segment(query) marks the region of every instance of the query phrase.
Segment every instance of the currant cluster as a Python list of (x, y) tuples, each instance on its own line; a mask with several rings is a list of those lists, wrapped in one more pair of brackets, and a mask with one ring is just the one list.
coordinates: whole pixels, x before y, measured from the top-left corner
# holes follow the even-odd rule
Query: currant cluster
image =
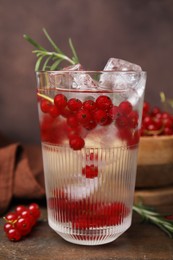
[(141, 135), (144, 136), (163, 135), (173, 135), (173, 115), (167, 112), (161, 111), (161, 109), (157, 107), (151, 108), (149, 103), (148, 102), (144, 102), (143, 109), (142, 126), (141, 131)]
[(57, 211), (57, 208), (61, 212), (62, 216), (62, 221), (71, 222), (73, 228), (84, 229), (94, 227), (100, 227), (107, 226), (116, 225), (120, 224), (123, 220), (129, 213), (129, 211), (125, 204), (121, 202), (104, 203), (102, 202), (93, 202), (89, 200), (85, 199), (75, 200), (69, 199), (67, 195), (62, 191), (58, 190), (59, 194), (56, 194), (54, 198), (49, 198), (48, 202), (49, 204), (49, 209)]
[(4, 225), (4, 230), (7, 236), (10, 241), (17, 241), (21, 240), (22, 237), (28, 235), (36, 224), (40, 216), (40, 209), (38, 205), (39, 204), (33, 203), (28, 206), (30, 207), (26, 207), (22, 205), (17, 206), (14, 212), (11, 212), (7, 214), (4, 218), (6, 222)]
[[(40, 102), (40, 108), (42, 112), (50, 116), (43, 118), (41, 127), (42, 141), (48, 141), (54, 143), (61, 143), (64, 138), (68, 137), (70, 147), (75, 150), (81, 150), (85, 145), (85, 141), (84, 139), (89, 131), (93, 130), (95, 127), (100, 126), (104, 127), (112, 123), (119, 129), (119, 136), (130, 141), (134, 138), (135, 134), (135, 130), (138, 125), (138, 112), (133, 109), (132, 105), (129, 101), (125, 101), (121, 102), (118, 106), (115, 106), (109, 96), (105, 95), (100, 95), (94, 100), (88, 99), (83, 102), (76, 98), (71, 98), (67, 100), (66, 96), (62, 94), (57, 94), (54, 98), (53, 102), (43, 97)], [(62, 117), (66, 119), (66, 121), (59, 120), (57, 119)], [(135, 136), (135, 142), (138, 141)], [(124, 133), (128, 131), (128, 135)], [(138, 132), (136, 135), (139, 138)], [(126, 129), (126, 131), (122, 130)]]

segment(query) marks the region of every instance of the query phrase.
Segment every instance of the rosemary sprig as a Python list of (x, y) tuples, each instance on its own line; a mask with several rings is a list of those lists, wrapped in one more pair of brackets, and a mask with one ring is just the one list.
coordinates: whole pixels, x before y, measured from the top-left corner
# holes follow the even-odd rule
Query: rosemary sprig
[(133, 210), (139, 214), (141, 216), (144, 221), (149, 222), (155, 225), (165, 232), (170, 238), (173, 238), (173, 220), (169, 219), (167, 215), (162, 215), (153, 209), (148, 207), (141, 204), (137, 204), (133, 206)]
[(35, 71), (42, 70), (42, 71), (51, 70), (57, 70), (59, 69), (59, 65), (64, 61), (67, 61), (69, 64), (74, 65), (80, 62), (79, 61), (79, 60), (75, 49), (71, 39), (69, 39), (69, 46), (71, 50), (72, 54), (72, 56), (71, 58), (66, 55), (65, 54), (58, 46), (52, 39), (48, 33), (45, 28), (43, 28), (43, 32), (50, 44), (53, 49), (53, 51), (49, 51), (45, 48), (39, 44), (28, 35), (24, 34), (23, 36), (25, 40), (26, 40), (36, 48), (37, 49), (33, 50), (33, 53), (35, 53), (37, 57), (37, 60), (35, 66)]
[(160, 92), (160, 98), (166, 112), (167, 111), (171, 108), (172, 110), (173, 108), (173, 99), (168, 99), (165, 94), (164, 92)]

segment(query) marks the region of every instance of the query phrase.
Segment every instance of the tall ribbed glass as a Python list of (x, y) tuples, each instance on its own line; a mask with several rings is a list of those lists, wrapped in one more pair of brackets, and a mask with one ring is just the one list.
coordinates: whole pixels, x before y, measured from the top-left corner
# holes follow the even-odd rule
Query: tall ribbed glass
[[(144, 88), (145, 88), (146, 76), (145, 72), (106, 72), (61, 71), (57, 72), (37, 72), (38, 93), (38, 103), (45, 181), (48, 212), (48, 220), (50, 227), (66, 240), (73, 243), (87, 245), (98, 245), (108, 243), (114, 240), (127, 230), (131, 226), (133, 200), (136, 174), (138, 145), (139, 141)], [(102, 82), (109, 79), (113, 80), (123, 76), (124, 83), (120, 85), (116, 84), (111, 86)]]

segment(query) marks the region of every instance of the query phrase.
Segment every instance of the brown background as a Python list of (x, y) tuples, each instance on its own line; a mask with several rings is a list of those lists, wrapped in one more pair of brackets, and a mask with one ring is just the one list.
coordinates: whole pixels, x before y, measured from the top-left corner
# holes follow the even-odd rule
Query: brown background
[(117, 57), (125, 59), (141, 65), (148, 73), (148, 77), (146, 93), (146, 99), (154, 105), (159, 105), (160, 99), (159, 92), (164, 91), (168, 97), (173, 97), (173, 86), (172, 82), (173, 72), (173, 0), (63, 0), (32, 0), (28, 1), (20, 0), (0, 0), (0, 113), (0, 130), (13, 140), (24, 142), (39, 142), (39, 132), (35, 91), (36, 87), (34, 70), (35, 56), (31, 53), (32, 48), (22, 37), (23, 33), (27, 33), (43, 45), (48, 46), (41, 29), (45, 27), (63, 50), (68, 52), (68, 48), (67, 41), (70, 36), (73, 39), (82, 64), (87, 68), (94, 69), (102, 69), (104, 65), (109, 57)]

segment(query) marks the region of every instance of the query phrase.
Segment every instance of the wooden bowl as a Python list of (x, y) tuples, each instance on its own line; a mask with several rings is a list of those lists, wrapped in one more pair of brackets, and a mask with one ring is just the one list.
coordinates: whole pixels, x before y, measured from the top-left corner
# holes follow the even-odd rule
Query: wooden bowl
[(158, 205), (173, 204), (173, 136), (156, 136), (154, 137), (141, 137), (140, 141), (138, 157), (137, 175), (136, 182), (135, 194), (134, 198), (134, 202), (139, 203), (137, 202), (142, 202), (147, 205)]
[(136, 186), (137, 188), (152, 187), (162, 187), (170, 185), (173, 185), (173, 136), (153, 136), (151, 137), (141, 137), (140, 141), (138, 157), (138, 162), (137, 173)]

